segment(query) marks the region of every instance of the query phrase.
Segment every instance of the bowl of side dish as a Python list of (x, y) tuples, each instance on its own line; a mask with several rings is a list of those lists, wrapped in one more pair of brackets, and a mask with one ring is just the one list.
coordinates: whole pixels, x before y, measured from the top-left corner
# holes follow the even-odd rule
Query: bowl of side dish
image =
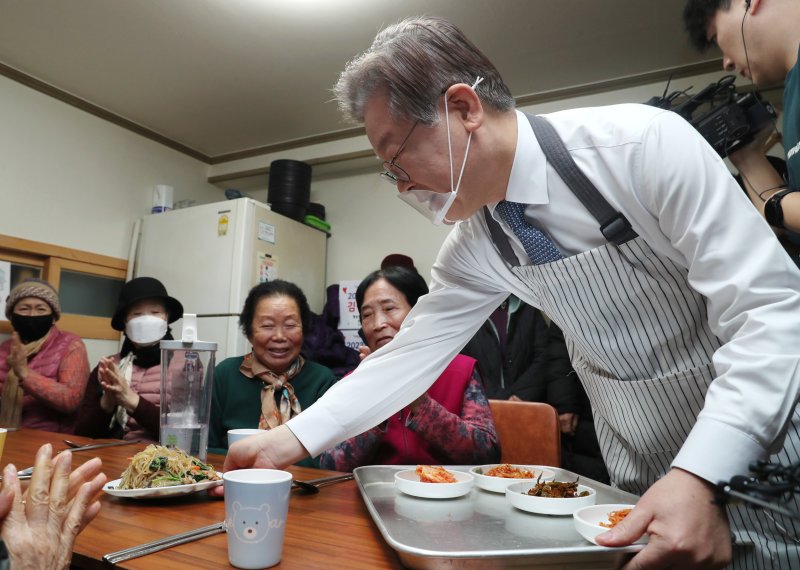
[[(596, 493), (594, 489), (580, 484), (565, 482), (555, 482), (551, 481), (537, 485), (526, 482), (511, 484), (506, 490), (506, 498), (513, 507), (530, 513), (561, 516), (572, 515), (577, 509), (596, 504)], [(533, 495), (528, 493), (538, 487), (546, 485), (557, 489), (568, 484), (574, 487), (574, 496), (552, 496), (546, 492), (542, 495)]]
[(526, 482), (533, 484), (538, 480), (545, 481), (552, 480), (556, 474), (545, 466), (510, 464), (489, 464), (474, 467), (469, 470), (474, 477), (476, 486), (487, 491), (498, 493), (505, 493), (507, 487), (513, 483)]
[[(636, 506), (629, 504), (601, 504), (580, 508), (573, 513), (575, 528), (585, 539), (597, 545), (595, 538), (600, 534), (609, 530), (629, 513)], [(647, 535), (645, 535), (634, 544), (642, 544), (647, 542)]]
[(438, 468), (437, 475), (442, 475), (442, 482), (426, 482), (424, 474), (420, 475), (420, 466), (416, 469), (403, 470), (395, 473), (395, 486), (401, 492), (412, 496), (430, 499), (449, 499), (464, 496), (470, 492), (474, 483), (474, 479), (472, 475), (466, 472)]

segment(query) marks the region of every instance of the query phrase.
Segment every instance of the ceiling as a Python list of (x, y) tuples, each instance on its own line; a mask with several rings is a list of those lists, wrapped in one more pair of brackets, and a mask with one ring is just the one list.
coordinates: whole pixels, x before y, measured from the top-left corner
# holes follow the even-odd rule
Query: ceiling
[(421, 14), (442, 16), (454, 22), (494, 61), (516, 97), (523, 101), (583, 88), (666, 79), (669, 74), (708, 71), (719, 65), (719, 53), (695, 54), (688, 45), (681, 23), (682, 0), (367, 0), (0, 0), (0, 73), (211, 163), (262, 153), (281, 145), (291, 146), (352, 134), (354, 126), (343, 123), (329, 91), (347, 61), (368, 47), (377, 30), (404, 17)]

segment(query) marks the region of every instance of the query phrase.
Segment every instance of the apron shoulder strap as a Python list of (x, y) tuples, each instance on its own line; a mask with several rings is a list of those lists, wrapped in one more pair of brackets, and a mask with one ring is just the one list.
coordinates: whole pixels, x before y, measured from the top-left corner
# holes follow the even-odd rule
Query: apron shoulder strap
[(620, 245), (637, 237), (636, 233), (631, 227), (625, 216), (615, 210), (601, 194), (576, 164), (552, 125), (544, 117), (525, 114), (533, 128), (534, 133), (548, 161), (575, 195), (600, 224), (600, 229), (605, 238), (614, 243)]
[(521, 266), (521, 264), (510, 243), (507, 236), (498, 222), (493, 217), (487, 206), (483, 206), (484, 217), (492, 239), (498, 251), (506, 262), (513, 267)]

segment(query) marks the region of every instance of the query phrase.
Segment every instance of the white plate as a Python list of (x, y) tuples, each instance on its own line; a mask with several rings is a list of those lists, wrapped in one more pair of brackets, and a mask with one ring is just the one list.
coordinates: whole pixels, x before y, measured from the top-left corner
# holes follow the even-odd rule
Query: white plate
[(197, 492), (221, 485), (223, 483), (222, 479), (214, 481), (207, 481), (191, 484), (163, 487), (139, 489), (117, 489), (121, 483), (121, 478), (107, 483), (103, 488), (103, 491), (110, 495), (118, 497), (137, 499), (171, 497), (189, 494)]
[(526, 495), (534, 485), (530, 483), (515, 483), (506, 488), (506, 497), (512, 506), (531, 513), (550, 515), (572, 515), (577, 509), (595, 504), (596, 498), (595, 489), (579, 484), (577, 492), (589, 491), (589, 495), (583, 497), (567, 498), (551, 498)]
[(471, 474), (464, 472), (452, 470), (448, 470), (456, 479), (456, 483), (421, 483), (415, 470), (404, 470), (395, 473), (395, 484), (397, 489), (402, 492), (416, 497), (432, 499), (446, 499), (458, 497), (468, 494), (471, 490), (475, 480)]
[[(599, 524), (600, 522), (609, 523), (608, 515), (613, 511), (629, 508), (632, 509), (636, 505), (626, 504), (601, 504), (582, 508), (577, 510), (573, 513), (573, 517), (576, 530), (587, 540), (597, 545), (594, 537), (610, 529)], [(645, 535), (635, 542), (635, 544), (646, 544), (649, 536)]]
[(542, 481), (552, 480), (556, 474), (553, 471), (543, 466), (511, 464), (512, 467), (529, 470), (534, 473), (534, 478), (507, 478), (491, 476), (487, 476), (483, 474), (489, 470), (502, 464), (488, 464), (474, 467), (470, 469), (470, 473), (475, 477), (475, 485), (482, 489), (492, 492), (501, 493), (505, 493), (506, 488), (513, 483), (522, 482), (529, 482), (535, 484), (540, 474)]

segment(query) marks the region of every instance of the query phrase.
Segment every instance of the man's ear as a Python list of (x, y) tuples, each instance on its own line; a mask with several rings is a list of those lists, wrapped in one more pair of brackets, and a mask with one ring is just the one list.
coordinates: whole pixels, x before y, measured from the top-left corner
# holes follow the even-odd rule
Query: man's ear
[(457, 110), (465, 127), (469, 132), (473, 132), (482, 124), (484, 117), (484, 111), (480, 99), (473, 88), (466, 84), (462, 83), (451, 85), (444, 94), (447, 99), (447, 103), (449, 111)]

